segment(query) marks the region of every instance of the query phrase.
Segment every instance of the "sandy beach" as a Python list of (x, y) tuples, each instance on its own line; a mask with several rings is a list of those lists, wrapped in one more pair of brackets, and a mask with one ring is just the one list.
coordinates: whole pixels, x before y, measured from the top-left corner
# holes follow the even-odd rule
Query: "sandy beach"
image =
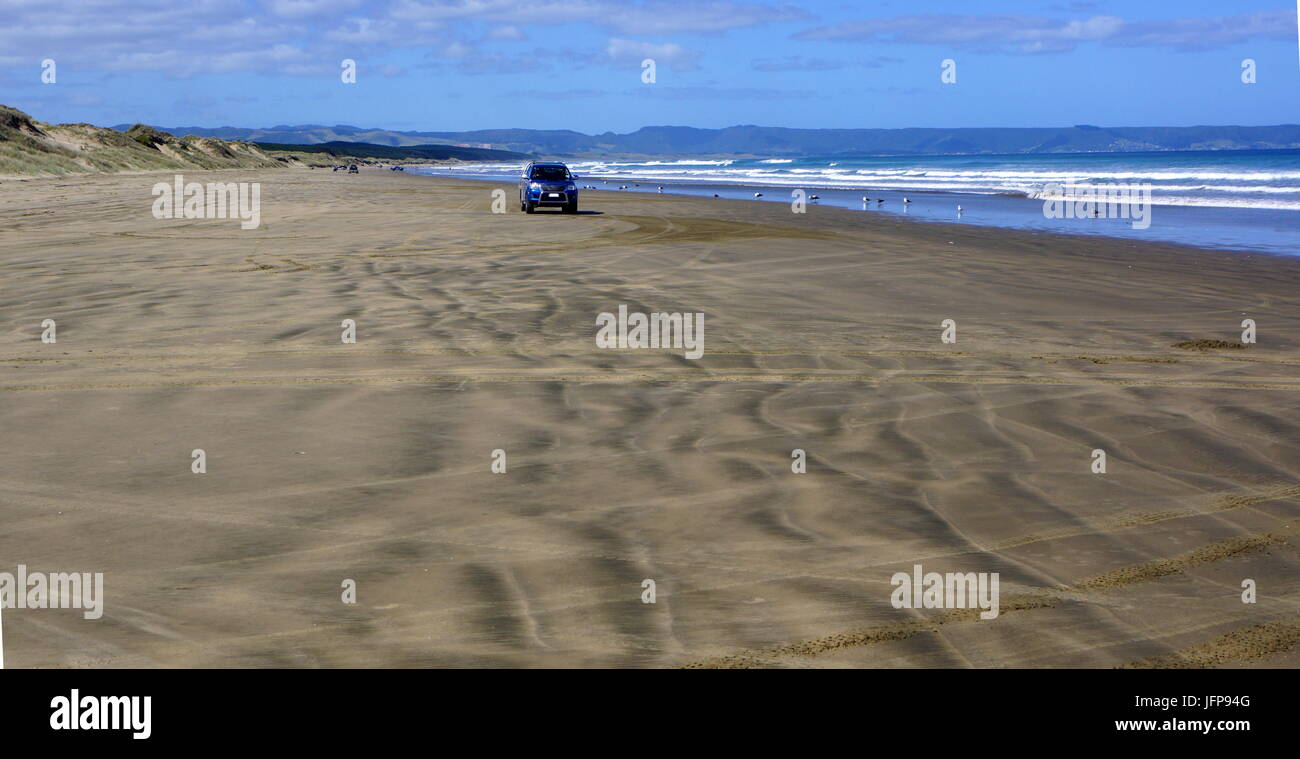
[[(0, 570), (104, 572), (104, 617), (88, 621), (79, 610), (4, 609), (4, 654), (7, 667), (1298, 667), (1300, 650), (1300, 259), (934, 223), (842, 209), (600, 191), (585, 193), (581, 215), (522, 214), (505, 185), (507, 214), (491, 213), (493, 185), (365, 169), (357, 176), (319, 170), (186, 172), (194, 181), (261, 182), (261, 227), (244, 231), (235, 219), (155, 220), (150, 188), (171, 172), (0, 181)], [(633, 311), (705, 313), (704, 357), (693, 361), (675, 349), (598, 349), (595, 318), (623, 304)], [(971, 609), (895, 609), (890, 578), (919, 564), (931, 572), (998, 572), (1001, 615), (983, 620)], [(1244, 318), (1256, 321), (1259, 343), (1230, 349), (1197, 341), (1239, 342)], [(356, 344), (340, 342), (342, 320), (356, 321)], [(44, 319), (56, 320), (57, 343), (41, 342)], [(792, 450), (806, 451), (807, 472), (792, 472)], [(206, 474), (191, 472), (193, 450), (206, 452)], [(343, 581), (356, 581), (356, 604), (342, 603)], [(1094, 449), (1106, 451), (1106, 473), (1092, 472)], [(656, 603), (642, 603), (644, 579), (655, 580)], [(945, 319), (956, 322), (956, 343), (941, 342)], [(1257, 602), (1242, 603), (1243, 580), (1255, 582)], [(495, 449), (506, 452), (506, 473), (492, 472)]]

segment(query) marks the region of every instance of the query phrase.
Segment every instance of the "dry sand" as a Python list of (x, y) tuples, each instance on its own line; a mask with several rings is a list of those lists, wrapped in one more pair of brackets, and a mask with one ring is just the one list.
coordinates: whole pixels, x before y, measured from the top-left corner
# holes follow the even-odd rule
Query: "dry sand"
[[(262, 228), (243, 232), (235, 220), (155, 221), (149, 187), (171, 175), (96, 176), (0, 183), (0, 570), (105, 572), (105, 616), (94, 622), (75, 610), (5, 610), (4, 639), (8, 667), (524, 666), (1055, 667), (1300, 665), (1300, 260), (925, 223), (827, 207), (794, 216), (787, 205), (590, 191), (583, 216), (490, 214), (492, 185), (396, 174), (292, 170), (194, 175), (202, 181), (262, 181)], [(706, 356), (695, 362), (672, 350), (597, 350), (594, 317), (623, 303), (634, 311), (704, 311)], [(892, 608), (890, 576), (917, 563), (929, 571), (1000, 572), (1002, 614)], [(1260, 343), (1236, 350), (1196, 341), (1238, 342), (1243, 317), (1257, 320)], [(340, 343), (340, 321), (357, 320), (358, 344)], [(1108, 473), (1090, 473), (1093, 448), (1108, 451)], [(956, 319), (958, 343), (940, 343), (941, 320)], [(791, 473), (793, 448), (808, 451), (808, 473)], [(57, 320), (57, 344), (41, 344), (44, 318)], [(194, 448), (207, 451), (207, 474), (190, 473)], [(341, 603), (341, 582), (356, 580), (358, 604)], [(657, 604), (640, 602), (644, 578), (657, 581)], [(490, 453), (506, 450), (508, 473), (492, 474)], [(1241, 602), (1244, 578), (1258, 582), (1258, 603)]]

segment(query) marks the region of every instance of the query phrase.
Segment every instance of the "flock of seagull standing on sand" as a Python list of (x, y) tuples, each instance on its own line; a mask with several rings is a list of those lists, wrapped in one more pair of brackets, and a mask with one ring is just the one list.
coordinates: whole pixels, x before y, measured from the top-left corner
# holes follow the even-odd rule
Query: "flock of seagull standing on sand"
[[(617, 189), (622, 190), (630, 189), (636, 187), (640, 187), (639, 182), (632, 185), (618, 185)], [(871, 200), (868, 196), (861, 196), (864, 211)], [(905, 209), (913, 202), (905, 196), (901, 199)], [(814, 194), (807, 197), (809, 201), (815, 202), (821, 200), (819, 195)], [(964, 211), (962, 205), (957, 205), (956, 208), (958, 218), (963, 215)], [(878, 208), (885, 204), (885, 199), (879, 198), (875, 200)], [(762, 192), (755, 192), (752, 196), (756, 199), (760, 199), (764, 196)], [(663, 185), (657, 185), (657, 193), (662, 194), (664, 190)], [(584, 185), (582, 189), (599, 189), (592, 185)], [(714, 193), (713, 198), (720, 198), (720, 194)], [(602, 180), (602, 184), (606, 184), (607, 180)]]

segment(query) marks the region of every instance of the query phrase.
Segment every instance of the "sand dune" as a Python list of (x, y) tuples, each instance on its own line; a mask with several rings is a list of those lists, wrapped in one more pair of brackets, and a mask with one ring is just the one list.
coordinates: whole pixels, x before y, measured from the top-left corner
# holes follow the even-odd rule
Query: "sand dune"
[(193, 136), (178, 137), (138, 123), (125, 132), (84, 124), (51, 124), (41, 122), (14, 108), (0, 105), (0, 178), (136, 171), (198, 169), (271, 169), (303, 163), (297, 155), (273, 157), (252, 143)]
[[(490, 213), (492, 185), (377, 172), (354, 175), (286, 170), (211, 172), (212, 181), (261, 181), (262, 227), (245, 232), (235, 220), (154, 220), (149, 187), (171, 175), (94, 176), (0, 183), (0, 567), (105, 572), (104, 618), (86, 621), (76, 610), (5, 610), (8, 667), (621, 666), (944, 667), (1296, 666), (1300, 595), (1300, 260), (937, 224), (825, 207), (795, 216), (787, 205), (591, 191), (583, 215)], [(634, 312), (705, 312), (705, 356), (691, 361), (678, 350), (599, 350), (594, 342), (596, 315), (625, 303)], [(893, 609), (890, 577), (919, 563), (936, 572), (999, 572), (1002, 614), (986, 621), (973, 609)], [(1258, 322), (1259, 343), (1235, 350), (1197, 341), (1238, 342), (1243, 318)], [(356, 580), (358, 604), (340, 603), (341, 581)], [(41, 344), (41, 321), (57, 320), (57, 344)], [(340, 343), (341, 320), (356, 320), (357, 344)], [(194, 448), (207, 451), (207, 474), (190, 473)], [(957, 321), (957, 343), (940, 342), (942, 320)], [(794, 448), (807, 451), (807, 474), (790, 471)], [(1107, 451), (1107, 473), (1089, 471), (1095, 448)], [(491, 473), (492, 450), (507, 452), (507, 473)], [(657, 603), (640, 602), (645, 578), (657, 581)], [(1257, 582), (1258, 603), (1241, 602), (1245, 578)]]

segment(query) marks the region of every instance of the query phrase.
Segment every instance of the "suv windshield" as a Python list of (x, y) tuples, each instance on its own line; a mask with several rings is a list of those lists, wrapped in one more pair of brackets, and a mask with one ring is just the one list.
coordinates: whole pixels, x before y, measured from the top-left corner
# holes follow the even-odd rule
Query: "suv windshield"
[(560, 166), (534, 166), (531, 173), (531, 179), (535, 180), (552, 181), (564, 181), (569, 179), (569, 173), (566, 167)]

